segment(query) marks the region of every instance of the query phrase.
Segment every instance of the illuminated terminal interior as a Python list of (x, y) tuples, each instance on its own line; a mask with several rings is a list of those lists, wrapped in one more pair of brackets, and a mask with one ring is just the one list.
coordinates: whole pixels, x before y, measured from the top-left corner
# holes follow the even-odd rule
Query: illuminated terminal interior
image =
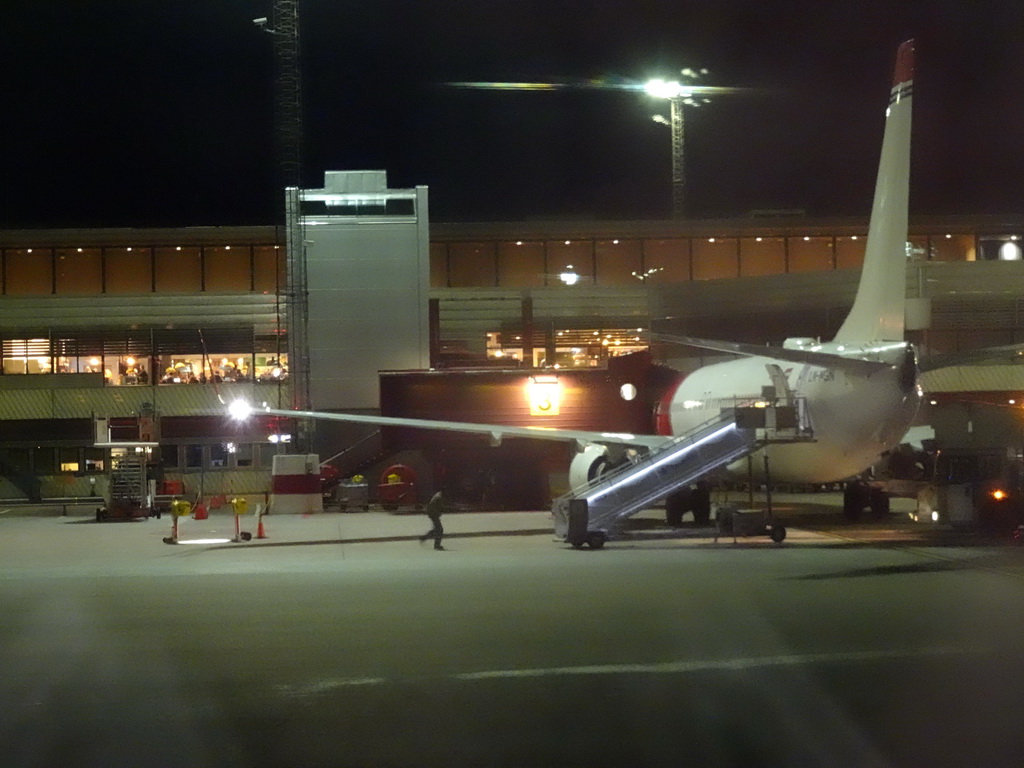
[[(645, 328), (628, 329), (572, 330), (557, 330), (554, 335), (554, 360), (548, 360), (548, 352), (543, 339), (537, 339), (539, 347), (533, 347), (531, 359), (525, 361), (526, 367), (541, 368), (594, 368), (603, 366), (609, 358), (645, 350), (650, 346)], [(524, 361), (523, 338), (521, 334), (494, 332), (488, 332), (487, 337), (487, 360), (498, 362), (511, 360), (517, 363)]]
[[(41, 338), (3, 340), (3, 374), (102, 374), (105, 384), (116, 386), (225, 383), (250, 381), (271, 382), (288, 379), (287, 352), (265, 347), (277, 347), (277, 339), (269, 339), (255, 345), (242, 342), (239, 349), (206, 353), (201, 351), (172, 354), (154, 354), (153, 349), (160, 349), (160, 344), (138, 333), (129, 344), (121, 340), (99, 339), (92, 345), (85, 339)], [(129, 347), (131, 351), (122, 352), (115, 347)]]

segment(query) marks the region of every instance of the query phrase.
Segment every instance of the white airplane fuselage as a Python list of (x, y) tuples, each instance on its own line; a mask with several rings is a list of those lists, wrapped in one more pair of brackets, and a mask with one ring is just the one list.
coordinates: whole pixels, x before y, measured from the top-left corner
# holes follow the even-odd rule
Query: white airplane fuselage
[[(756, 356), (704, 366), (683, 378), (673, 392), (668, 393), (658, 412), (658, 432), (677, 436), (718, 415), (721, 409), (762, 400), (762, 388), (773, 383), (766, 366), (775, 365), (782, 371), (794, 396), (804, 400), (815, 442), (775, 444), (767, 447), (771, 477), (778, 482), (827, 483), (851, 477), (877, 461), (881, 454), (897, 445), (912, 423), (922, 399), (911, 348), (905, 342), (887, 342), (857, 348), (833, 343), (815, 346), (815, 350), (890, 363), (891, 367), (883, 368), (867, 376), (837, 369)], [(746, 458), (730, 467), (728, 471), (746, 477), (749, 465)], [(756, 476), (763, 476), (763, 453), (757, 453), (752, 466)]]

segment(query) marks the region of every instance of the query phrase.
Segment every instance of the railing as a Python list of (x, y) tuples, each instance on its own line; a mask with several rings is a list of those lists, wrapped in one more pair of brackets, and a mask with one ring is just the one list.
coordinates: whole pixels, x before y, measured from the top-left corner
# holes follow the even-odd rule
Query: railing
[(573, 489), (556, 499), (555, 504), (567, 504), (569, 499), (586, 496), (588, 491), (609, 483), (613, 483), (617, 477), (640, 468), (646, 464), (652, 464), (661, 456), (683, 443), (694, 442), (702, 437), (714, 427), (720, 426), (732, 419), (731, 413), (723, 412), (700, 424), (684, 434), (671, 438), (666, 438), (666, 442), (662, 445), (597, 476), (586, 483)]
[(556, 533), (564, 535), (570, 532), (569, 510), (575, 500), (584, 501), (583, 514), (587, 530), (604, 534), (619, 520), (678, 489), (773, 442), (800, 442), (813, 440), (804, 403), (798, 398), (791, 406), (776, 406), (725, 408), (718, 414), (679, 436), (669, 439), (640, 458), (630, 461), (577, 487), (555, 500), (552, 509), (556, 524)]

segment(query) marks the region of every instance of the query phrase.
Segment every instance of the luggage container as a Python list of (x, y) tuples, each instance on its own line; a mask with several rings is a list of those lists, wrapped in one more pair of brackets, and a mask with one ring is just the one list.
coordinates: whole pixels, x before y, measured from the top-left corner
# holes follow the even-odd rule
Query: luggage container
[(367, 511), (369, 507), (369, 487), (365, 480), (360, 481), (354, 479), (339, 483), (337, 497), (340, 511)]

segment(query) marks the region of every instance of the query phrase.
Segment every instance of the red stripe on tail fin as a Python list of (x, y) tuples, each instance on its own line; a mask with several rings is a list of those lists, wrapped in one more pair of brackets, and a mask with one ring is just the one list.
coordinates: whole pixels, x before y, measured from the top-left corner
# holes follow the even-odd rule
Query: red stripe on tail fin
[(896, 61), (894, 69), (893, 88), (903, 83), (912, 81), (914, 74), (914, 40), (910, 39), (901, 44), (897, 50)]

